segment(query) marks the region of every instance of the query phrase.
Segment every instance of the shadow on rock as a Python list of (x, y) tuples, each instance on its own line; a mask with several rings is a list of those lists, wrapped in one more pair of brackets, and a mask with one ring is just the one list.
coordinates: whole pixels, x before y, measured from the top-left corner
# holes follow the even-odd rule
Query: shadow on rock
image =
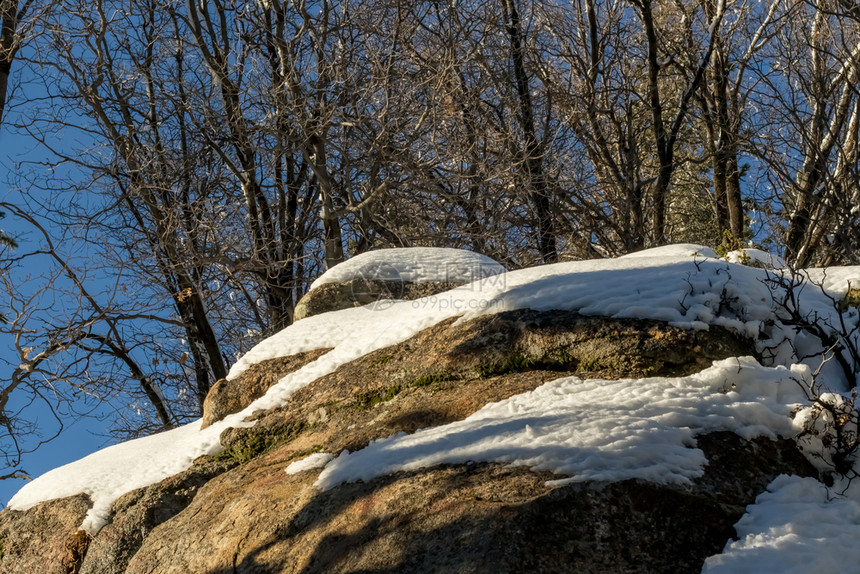
[(641, 573), (699, 573), (706, 557), (718, 553), (734, 534), (733, 525), (770, 481), (781, 473), (807, 474), (814, 473), (790, 441), (744, 440), (731, 433), (714, 433), (700, 438), (700, 446), (713, 462), (706, 470), (706, 475), (689, 486), (662, 485), (636, 480), (607, 484), (577, 484), (553, 488), (544, 484), (557, 476), (494, 464), (452, 465), (384, 477), (365, 483), (344, 484), (313, 496), (287, 523), (275, 529), (261, 544), (237, 554), (234, 568), (208, 574), (297, 572), (308, 573), (422, 573), (439, 572), (512, 573), (516, 572)]

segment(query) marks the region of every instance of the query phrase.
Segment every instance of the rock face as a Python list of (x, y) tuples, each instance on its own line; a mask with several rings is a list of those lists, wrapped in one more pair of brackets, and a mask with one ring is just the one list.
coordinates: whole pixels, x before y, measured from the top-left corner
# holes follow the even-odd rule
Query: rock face
[(315, 288), (303, 296), (296, 306), (294, 313), (294, 321), (322, 313), (371, 304), (384, 305), (393, 300), (413, 300), (438, 294), (457, 287), (460, 283), (444, 282), (430, 282), (416, 283), (400, 281), (378, 280), (359, 277), (340, 283), (326, 283)]
[(252, 402), (265, 394), (267, 390), (281, 378), (324, 355), (330, 349), (319, 349), (272, 360), (263, 365), (257, 364), (248, 368), (240, 381), (231, 381), (224, 379), (217, 381), (210, 390), (204, 401), (204, 415), (202, 419), (202, 429), (230, 414), (240, 411)]
[(188, 470), (149, 487), (133, 491), (120, 498), (114, 505), (114, 516), (112, 522), (103, 528), (90, 544), (86, 554), (86, 561), (82, 560), (78, 570), (79, 574), (96, 573), (122, 573), (132, 557), (137, 553), (146, 537), (157, 527), (173, 518), (190, 504), (201, 487), (212, 479), (236, 465), (229, 462), (202, 459)]
[[(544, 483), (553, 476), (497, 464), (455, 465), (386, 477), (364, 484), (349, 484), (321, 494), (312, 487), (315, 472), (285, 477), (282, 468), (290, 449), (275, 450), (241, 470), (235, 469), (210, 482), (185, 511), (153, 532), (127, 566), (127, 572), (310, 572), (440, 572), (586, 572), (593, 573), (650, 572), (699, 572), (704, 558), (719, 551), (733, 533), (732, 527), (756, 494), (781, 472), (795, 472), (805, 464), (789, 443), (746, 442), (730, 433), (704, 437), (705, 453), (723, 458), (709, 475), (687, 488), (661, 486), (634, 480), (602, 486), (587, 485), (550, 488)], [(750, 468), (749, 461), (761, 459), (768, 461)], [(211, 504), (216, 500), (229, 500), (229, 504)], [(714, 492), (713, 483), (719, 484), (722, 492)]]
[[(91, 540), (75, 532), (89, 505), (84, 496), (45, 503), (25, 512), (0, 512), (0, 572), (160, 573), (391, 572), (488, 572), (674, 573), (700, 572), (704, 559), (722, 549), (747, 505), (779, 474), (816, 475), (791, 440), (746, 440), (725, 431), (696, 438), (709, 461), (704, 474), (690, 485), (659, 485), (635, 479), (609, 484), (588, 483), (548, 486), (554, 475), (494, 463), (443, 465), (320, 490), (313, 486), (317, 470), (287, 475), (283, 468), (310, 453), (360, 449), (379, 438), (463, 419), (489, 403), (516, 395), (568, 374), (600, 378), (690, 374), (708, 366), (712, 360), (751, 353), (752, 343), (719, 328), (691, 333), (659, 322), (585, 317), (569, 312), (524, 310), (483, 317), (461, 324), (445, 321), (400, 344), (370, 353), (296, 392), (286, 407), (256, 414), (255, 427), (227, 429), (220, 438), (225, 451), (216, 457), (202, 457), (188, 470), (152, 486), (126, 494), (113, 505), (114, 519)], [(313, 352), (259, 364), (238, 379), (215, 387), (207, 400), (204, 419), (210, 423), (242, 408), (285, 374), (314, 359)]]
[(62, 574), (73, 573), (86, 549), (88, 538), (85, 533), (80, 534), (78, 528), (91, 505), (87, 495), (78, 496), (45, 502), (25, 512), (5, 510), (0, 514), (0, 572)]

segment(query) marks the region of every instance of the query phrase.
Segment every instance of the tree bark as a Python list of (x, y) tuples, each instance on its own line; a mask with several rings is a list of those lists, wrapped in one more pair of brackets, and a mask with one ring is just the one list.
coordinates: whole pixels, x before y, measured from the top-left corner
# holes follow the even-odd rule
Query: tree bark
[(519, 119), (525, 140), (525, 147), (523, 160), (529, 196), (534, 208), (537, 221), (537, 230), (538, 248), (544, 263), (552, 263), (558, 260), (557, 241), (551, 208), (550, 194), (544, 169), (543, 147), (537, 137), (528, 75), (525, 66), (524, 50), (520, 19), (515, 0), (503, 0), (503, 12), (510, 42), (512, 62), (519, 104)]

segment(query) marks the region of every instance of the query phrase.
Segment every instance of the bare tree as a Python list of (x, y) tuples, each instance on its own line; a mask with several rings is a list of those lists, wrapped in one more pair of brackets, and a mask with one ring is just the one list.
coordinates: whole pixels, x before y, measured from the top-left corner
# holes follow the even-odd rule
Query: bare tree
[(655, 3), (649, 0), (618, 3), (582, 0), (571, 10), (546, 9), (545, 24), (554, 41), (549, 48), (564, 65), (543, 67), (546, 82), (552, 86), (566, 119), (591, 164), (595, 187), (578, 195), (581, 217), (599, 222), (592, 232), (609, 255), (627, 252), (669, 241), (666, 220), (673, 177), (684, 159), (677, 156), (679, 148), (690, 145), (682, 139), (691, 121), (691, 105), (710, 65), (725, 8), (721, 1), (709, 11), (682, 3), (660, 5), (660, 21), (655, 14)]
[[(127, 311), (118, 292), (102, 285), (93, 292), (88, 284), (100, 285), (88, 277), (88, 271), (76, 269), (69, 258), (60, 253), (45, 227), (35, 218), (16, 206), (4, 202), (1, 207), (37, 236), (27, 238), (26, 245), (12, 253), (1, 253), (5, 265), (0, 276), (8, 318), (0, 327), (0, 332), (10, 348), (5, 360), (9, 370), (0, 389), (0, 456), (7, 468), (14, 469), (20, 465), (22, 457), (59, 435), (69, 419), (89, 415), (97, 409), (112, 407), (122, 414), (122, 423), (114, 427), (118, 437), (137, 436), (169, 428), (187, 418), (188, 413), (178, 409), (175, 392), (162, 369), (150, 362), (139, 340), (139, 323), (142, 318)], [(37, 423), (30, 413), (39, 404), (41, 413), (50, 413), (54, 418), (42, 414)], [(31, 268), (45, 270), (37, 276), (28, 275)], [(158, 318), (165, 326), (174, 322), (168, 318)], [(13, 471), (8, 476), (23, 475)]]
[(768, 119), (757, 140), (757, 154), (766, 162), (768, 178), (777, 195), (769, 199), (782, 207), (780, 213), (786, 225), (783, 241), (787, 260), (797, 267), (858, 261), (856, 225), (857, 221), (857, 90), (860, 44), (857, 39), (858, 23), (835, 2), (822, 1), (791, 3), (793, 17), (767, 54), (770, 72), (761, 74), (759, 80), (763, 93), (756, 103)]
[[(730, 24), (719, 31), (715, 37), (710, 67), (698, 95), (705, 132), (704, 150), (709, 157), (712, 169), (714, 205), (719, 234), (731, 249), (738, 248), (747, 235), (743, 205), (739, 156), (743, 142), (741, 133), (748, 100), (755, 84), (749, 81), (748, 69), (753, 61), (781, 28), (783, 0), (774, 0), (768, 4), (757, 6), (734, 2), (728, 4), (726, 10), (731, 13)], [(716, 3), (710, 0), (702, 3), (709, 18), (716, 8)]]
[[(165, 428), (197, 416), (206, 393), (238, 353), (292, 322), (294, 306), (318, 273), (354, 254), (377, 247), (423, 245), (466, 247), (493, 256), (511, 267), (566, 258), (613, 256), (676, 240), (719, 243), (727, 230), (735, 247), (747, 234), (745, 209), (755, 201), (771, 213), (773, 228), (794, 264), (853, 261), (860, 246), (858, 235), (858, 17), (842, 0), (773, 0), (761, 4), (727, 0), (576, 0), (569, 5), (516, 0), (454, 2), (283, 0), (250, 3), (233, 0), (56, 0), (56, 10), (34, 19), (31, 64), (39, 68), (49, 97), (26, 104), (16, 128), (35, 137), (50, 154), (48, 162), (24, 164), (14, 175), (22, 190), (19, 205), (5, 208), (35, 229), (56, 271), (31, 291), (62, 300), (63, 316), (50, 318), (16, 281), (21, 261), (37, 256), (27, 245), (21, 254), (8, 253), (9, 335), (19, 334), (14, 379), (18, 389), (49, 382), (58, 397), (77, 392), (117, 405), (116, 422), (131, 433)], [(96, 297), (60, 239), (88, 252), (90, 270), (113, 287)], [(36, 4), (4, 4), (3, 43)], [(754, 154), (760, 185), (742, 176), (746, 154)]]
[(8, 86), (12, 65), (22, 44), (22, 24), (30, 11), (35, 0), (1, 0), (0, 5), (0, 125), (2, 125), (7, 99)]
[[(156, 67), (157, 33), (170, 22), (159, 14), (154, 3), (140, 13), (110, 11), (100, 2), (80, 4), (63, 4), (62, 22), (56, 21), (51, 25), (52, 43), (56, 59), (50, 62), (60, 79), (73, 88), (112, 150), (113, 161), (87, 166), (97, 172), (103, 183), (111, 186), (116, 209), (112, 218), (115, 226), (118, 216), (148, 247), (150, 260), (159, 270), (159, 281), (169, 293), (184, 325), (197, 379), (197, 394), (200, 405), (214, 380), (226, 377), (226, 366), (205, 306), (199, 251), (203, 241), (199, 210), (190, 199), (191, 187), (202, 182), (188, 182), (189, 173), (180, 169), (189, 165), (189, 149), (180, 147), (178, 158), (167, 146), (163, 132), (176, 125), (180, 142), (187, 142), (187, 133), (183, 133), (184, 111), (158, 101)], [(205, 184), (195, 189), (204, 196), (208, 190)], [(175, 123), (167, 121), (163, 114), (171, 114)], [(126, 244), (128, 250), (134, 252), (140, 247)], [(75, 17), (80, 27), (74, 28)]]

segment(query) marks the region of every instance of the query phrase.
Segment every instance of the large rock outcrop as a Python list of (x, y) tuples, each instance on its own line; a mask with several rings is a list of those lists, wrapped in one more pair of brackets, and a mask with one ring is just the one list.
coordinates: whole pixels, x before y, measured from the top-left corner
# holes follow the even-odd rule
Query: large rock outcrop
[[(461, 324), (449, 319), (402, 343), (367, 354), (296, 392), (285, 407), (255, 414), (256, 426), (225, 430), (220, 439), (226, 450), (216, 457), (202, 457), (188, 470), (157, 484), (128, 493), (113, 505), (113, 521), (92, 539), (75, 531), (89, 504), (84, 496), (49, 502), (23, 512), (6, 510), (0, 516), (0, 573), (145, 573), (320, 572), (555, 572), (610, 573), (699, 572), (705, 557), (717, 553), (734, 533), (732, 526), (771, 480), (782, 473), (808, 475), (815, 473), (790, 440), (744, 439), (728, 431), (702, 435), (696, 440), (709, 461), (703, 476), (686, 485), (663, 485), (634, 479), (614, 483), (546, 484), (557, 476), (496, 463), (454, 464), (398, 473), (321, 491), (314, 486), (316, 470), (287, 475), (283, 468), (310, 453), (361, 449), (377, 438), (461, 420), (489, 403), (523, 393), (566, 374), (603, 378), (691, 374), (709, 365), (712, 360), (752, 353), (753, 343), (720, 328), (690, 332), (655, 321), (584, 317), (571, 312), (522, 310), (481, 317)], [(305, 354), (260, 364), (237, 379), (223, 383), (207, 401), (205, 420), (210, 423), (242, 408), (283, 375), (314, 358)]]
[[(689, 331), (657, 321), (583, 316), (571, 311), (517, 310), (479, 317), (463, 324), (456, 324), (456, 319), (447, 320), (398, 345), (377, 351), (348, 364), (304, 390), (290, 403), (303, 412), (298, 417), (316, 419), (312, 411), (320, 413), (355, 403), (367, 407), (428, 386), (449, 388), (470, 385), (484, 404), (528, 389), (517, 388), (507, 395), (495, 390), (521, 378), (529, 379), (534, 386), (566, 374), (607, 379), (656, 375), (685, 375), (707, 368), (713, 360), (756, 353), (753, 343), (721, 327), (714, 327), (707, 331)], [(318, 356), (317, 351), (263, 362), (253, 366), (236, 381), (220, 381), (207, 397), (204, 407), (204, 425), (246, 406), (269, 386), (302, 364)], [(484, 385), (492, 377), (492, 385)], [(519, 374), (523, 377), (504, 376)]]
[(285, 476), (282, 469), (292, 451), (286, 447), (274, 450), (245, 467), (228, 472), (207, 484), (185, 511), (155, 529), (128, 563), (125, 572), (206, 573), (249, 572), (485, 572), (489, 573), (518, 572), (698, 572), (705, 557), (718, 552), (733, 533), (732, 526), (756, 496), (777, 474), (805, 469), (805, 463), (788, 441), (775, 443), (765, 440), (746, 442), (729, 432), (704, 437), (699, 441), (706, 453), (720, 462), (691, 487), (669, 487), (633, 480), (606, 485), (545, 486), (553, 476), (497, 464), (453, 465), (385, 477), (366, 483), (350, 484), (322, 493), (313, 488), (314, 472)]

